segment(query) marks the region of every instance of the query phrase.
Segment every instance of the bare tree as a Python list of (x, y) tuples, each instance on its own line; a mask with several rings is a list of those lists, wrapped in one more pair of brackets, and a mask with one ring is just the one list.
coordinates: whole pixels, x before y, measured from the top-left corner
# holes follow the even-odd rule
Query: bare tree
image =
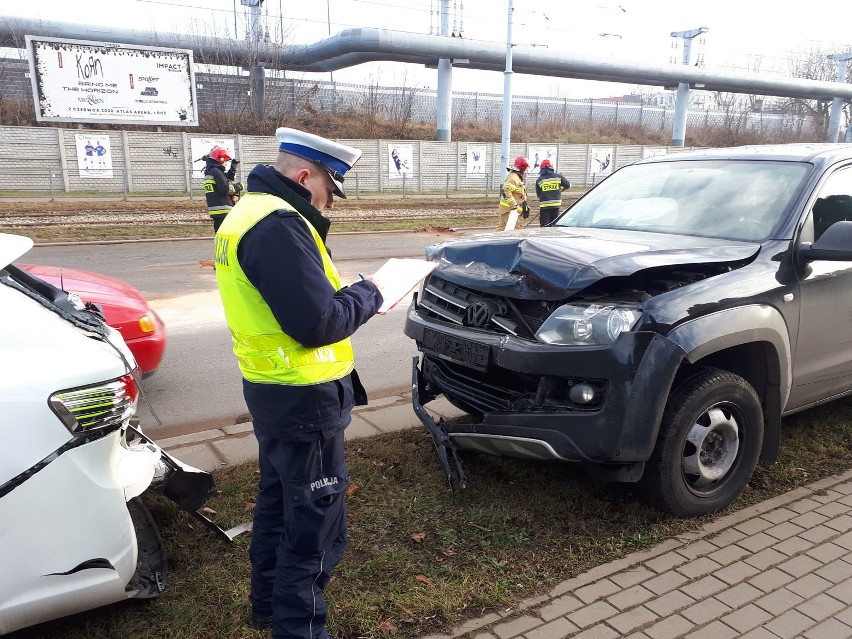
[[(816, 46), (795, 56), (789, 63), (789, 70), (791, 75), (798, 78), (829, 81), (836, 81), (837, 71), (837, 62), (829, 59), (829, 54), (849, 52), (848, 48), (844, 51), (828, 51), (820, 46)], [(785, 112), (803, 119), (810, 120), (813, 126), (824, 131), (827, 127), (831, 104), (831, 100), (823, 100), (796, 98), (783, 98), (781, 103)], [(850, 75), (852, 71), (847, 71), (847, 82)]]

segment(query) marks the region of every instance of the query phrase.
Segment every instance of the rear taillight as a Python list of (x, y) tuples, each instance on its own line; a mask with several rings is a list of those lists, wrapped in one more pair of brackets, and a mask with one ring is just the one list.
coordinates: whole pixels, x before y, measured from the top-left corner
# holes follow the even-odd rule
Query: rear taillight
[(56, 392), (49, 397), (49, 406), (73, 435), (95, 430), (121, 426), (135, 413), (139, 391), (138, 385), (132, 375), (128, 374), (112, 381)]

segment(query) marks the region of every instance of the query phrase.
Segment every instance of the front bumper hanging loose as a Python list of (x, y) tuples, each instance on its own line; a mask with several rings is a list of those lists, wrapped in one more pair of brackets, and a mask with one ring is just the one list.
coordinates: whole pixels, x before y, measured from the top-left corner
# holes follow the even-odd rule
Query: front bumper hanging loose
[[(420, 399), (419, 356), (414, 356), (412, 372), (412, 404), (415, 413), (431, 436), (438, 456), (448, 481), (451, 490), (454, 494), (457, 486), (459, 490), (464, 490), (467, 486), (468, 481), (464, 466), (456, 448), (443, 426), (444, 419), (442, 418), (436, 423), (422, 405)], [(449, 458), (451, 454), (455, 468), (455, 474), (450, 465)]]

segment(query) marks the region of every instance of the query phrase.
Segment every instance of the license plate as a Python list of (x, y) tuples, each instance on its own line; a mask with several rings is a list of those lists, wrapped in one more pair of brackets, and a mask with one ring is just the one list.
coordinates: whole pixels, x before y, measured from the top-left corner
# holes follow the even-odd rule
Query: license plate
[(422, 345), (423, 349), (444, 359), (450, 360), (480, 371), (486, 371), (489, 361), (489, 349), (487, 345), (456, 337), (427, 328), (425, 328)]

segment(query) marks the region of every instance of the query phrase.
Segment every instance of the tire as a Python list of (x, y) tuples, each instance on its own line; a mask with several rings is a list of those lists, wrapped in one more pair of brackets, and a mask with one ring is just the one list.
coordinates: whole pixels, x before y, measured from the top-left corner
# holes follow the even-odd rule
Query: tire
[(684, 517), (693, 517), (721, 510), (736, 500), (745, 488), (757, 463), (763, 442), (764, 424), (761, 402), (756, 392), (746, 380), (732, 373), (714, 368), (699, 368), (680, 383), (671, 393), (665, 409), (657, 442), (637, 488), (643, 497), (657, 508)]
[(136, 532), (137, 544), (137, 569), (132, 579), (125, 588), (130, 597), (142, 599), (155, 597), (166, 588), (167, 568), (166, 556), (163, 541), (159, 530), (150, 512), (143, 502), (138, 496), (127, 501), (127, 507)]

